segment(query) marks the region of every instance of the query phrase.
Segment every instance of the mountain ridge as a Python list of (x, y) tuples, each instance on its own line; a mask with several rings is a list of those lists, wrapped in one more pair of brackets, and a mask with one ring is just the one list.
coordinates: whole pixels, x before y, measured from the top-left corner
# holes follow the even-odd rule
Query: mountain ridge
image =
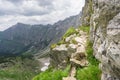
[(34, 52), (39, 51), (37, 50), (41, 50), (45, 48), (51, 44), (49, 43), (52, 43), (58, 41), (60, 38), (70, 26), (78, 27), (80, 24), (80, 20), (81, 12), (79, 15), (73, 16), (70, 17), (64, 20), (56, 22), (55, 24), (51, 25), (52, 24), (43, 25), (41, 24), (33, 25), (21, 23), (19, 22), (6, 30), (1, 32), (0, 37), (1, 35), (0, 40), (3, 42), (0, 42), (1, 43), (0, 48), (0, 54), (20, 54), (28, 50), (30, 50)]

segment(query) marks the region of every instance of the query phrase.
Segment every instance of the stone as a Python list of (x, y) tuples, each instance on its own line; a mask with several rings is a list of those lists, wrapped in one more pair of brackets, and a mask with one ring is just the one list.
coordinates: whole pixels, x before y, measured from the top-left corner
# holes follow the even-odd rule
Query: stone
[(56, 46), (53, 50), (64, 51), (62, 50), (67, 51), (67, 49), (66, 44), (61, 44), (60, 46)]
[[(85, 3), (85, 5), (83, 9), (82, 24), (85, 25), (90, 25), (90, 39), (93, 43), (93, 48), (95, 57), (101, 62), (100, 65), (101, 65), (100, 67), (102, 71), (102, 73), (101, 80), (120, 80), (120, 0), (86, 0)], [(86, 19), (89, 18), (88, 20)]]
[(78, 47), (77, 46), (76, 53), (81, 53), (81, 52), (85, 53), (86, 49), (85, 51), (85, 47), (86, 46), (82, 45)]
[(56, 68), (65, 68), (66, 67), (69, 60), (70, 55), (69, 54), (68, 52), (63, 50), (64, 51), (55, 50), (50, 51), (50, 55), (49, 53), (50, 59), (50, 65), (51, 65)]
[(79, 37), (75, 37), (75, 41), (82, 44), (83, 42), (84, 44), (84, 40), (83, 39)]
[(82, 67), (84, 67), (88, 65), (88, 61), (84, 59), (80, 61), (75, 59), (70, 59), (71, 62), (78, 65)]
[(69, 44), (69, 47), (73, 49), (76, 49), (77, 47), (77, 45), (73, 44)]

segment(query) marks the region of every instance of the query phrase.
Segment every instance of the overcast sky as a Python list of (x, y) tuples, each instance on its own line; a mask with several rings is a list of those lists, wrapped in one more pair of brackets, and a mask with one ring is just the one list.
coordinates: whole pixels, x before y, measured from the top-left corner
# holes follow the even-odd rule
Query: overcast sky
[(2, 31), (15, 24), (18, 22), (29, 24), (52, 24), (58, 21), (58, 20), (62, 20), (66, 18), (67, 17), (74, 15), (79, 14), (79, 13), (81, 10), (84, 4), (84, 0), (0, 0), (0, 31)]

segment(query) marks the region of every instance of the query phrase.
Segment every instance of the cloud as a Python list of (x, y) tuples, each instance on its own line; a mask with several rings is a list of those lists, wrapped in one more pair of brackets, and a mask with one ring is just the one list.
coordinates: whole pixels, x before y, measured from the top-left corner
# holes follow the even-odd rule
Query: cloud
[(58, 20), (62, 20), (66, 18), (67, 17), (78, 14), (81, 10), (85, 2), (83, 1), (85, 0), (0, 0), (0, 31), (4, 30), (17, 23), (18, 22), (20, 22), (28, 24), (52, 24), (58, 21)]

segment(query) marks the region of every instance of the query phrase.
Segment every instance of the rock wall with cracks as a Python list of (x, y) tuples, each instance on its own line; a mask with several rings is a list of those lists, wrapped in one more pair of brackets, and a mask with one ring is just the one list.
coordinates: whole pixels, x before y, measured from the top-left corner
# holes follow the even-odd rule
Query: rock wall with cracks
[[(120, 0), (92, 0), (91, 2), (87, 0), (86, 0), (86, 4), (87, 4), (83, 9), (83, 13), (84, 13), (82, 19), (83, 20), (85, 21), (85, 19), (87, 16), (85, 15), (84, 14), (92, 14), (87, 17), (90, 17), (90, 22), (89, 20), (90, 28), (90, 38), (93, 43), (94, 54), (96, 58), (100, 61), (100, 68), (102, 71), (102, 73), (101, 80), (120, 80)], [(87, 8), (88, 8), (91, 7), (92, 9), (91, 13), (85, 13), (85, 12), (89, 12)], [(88, 24), (89, 23), (85, 24), (88, 25)], [(87, 5), (90, 4), (92, 5)], [(87, 20), (86, 22), (88, 22)]]

